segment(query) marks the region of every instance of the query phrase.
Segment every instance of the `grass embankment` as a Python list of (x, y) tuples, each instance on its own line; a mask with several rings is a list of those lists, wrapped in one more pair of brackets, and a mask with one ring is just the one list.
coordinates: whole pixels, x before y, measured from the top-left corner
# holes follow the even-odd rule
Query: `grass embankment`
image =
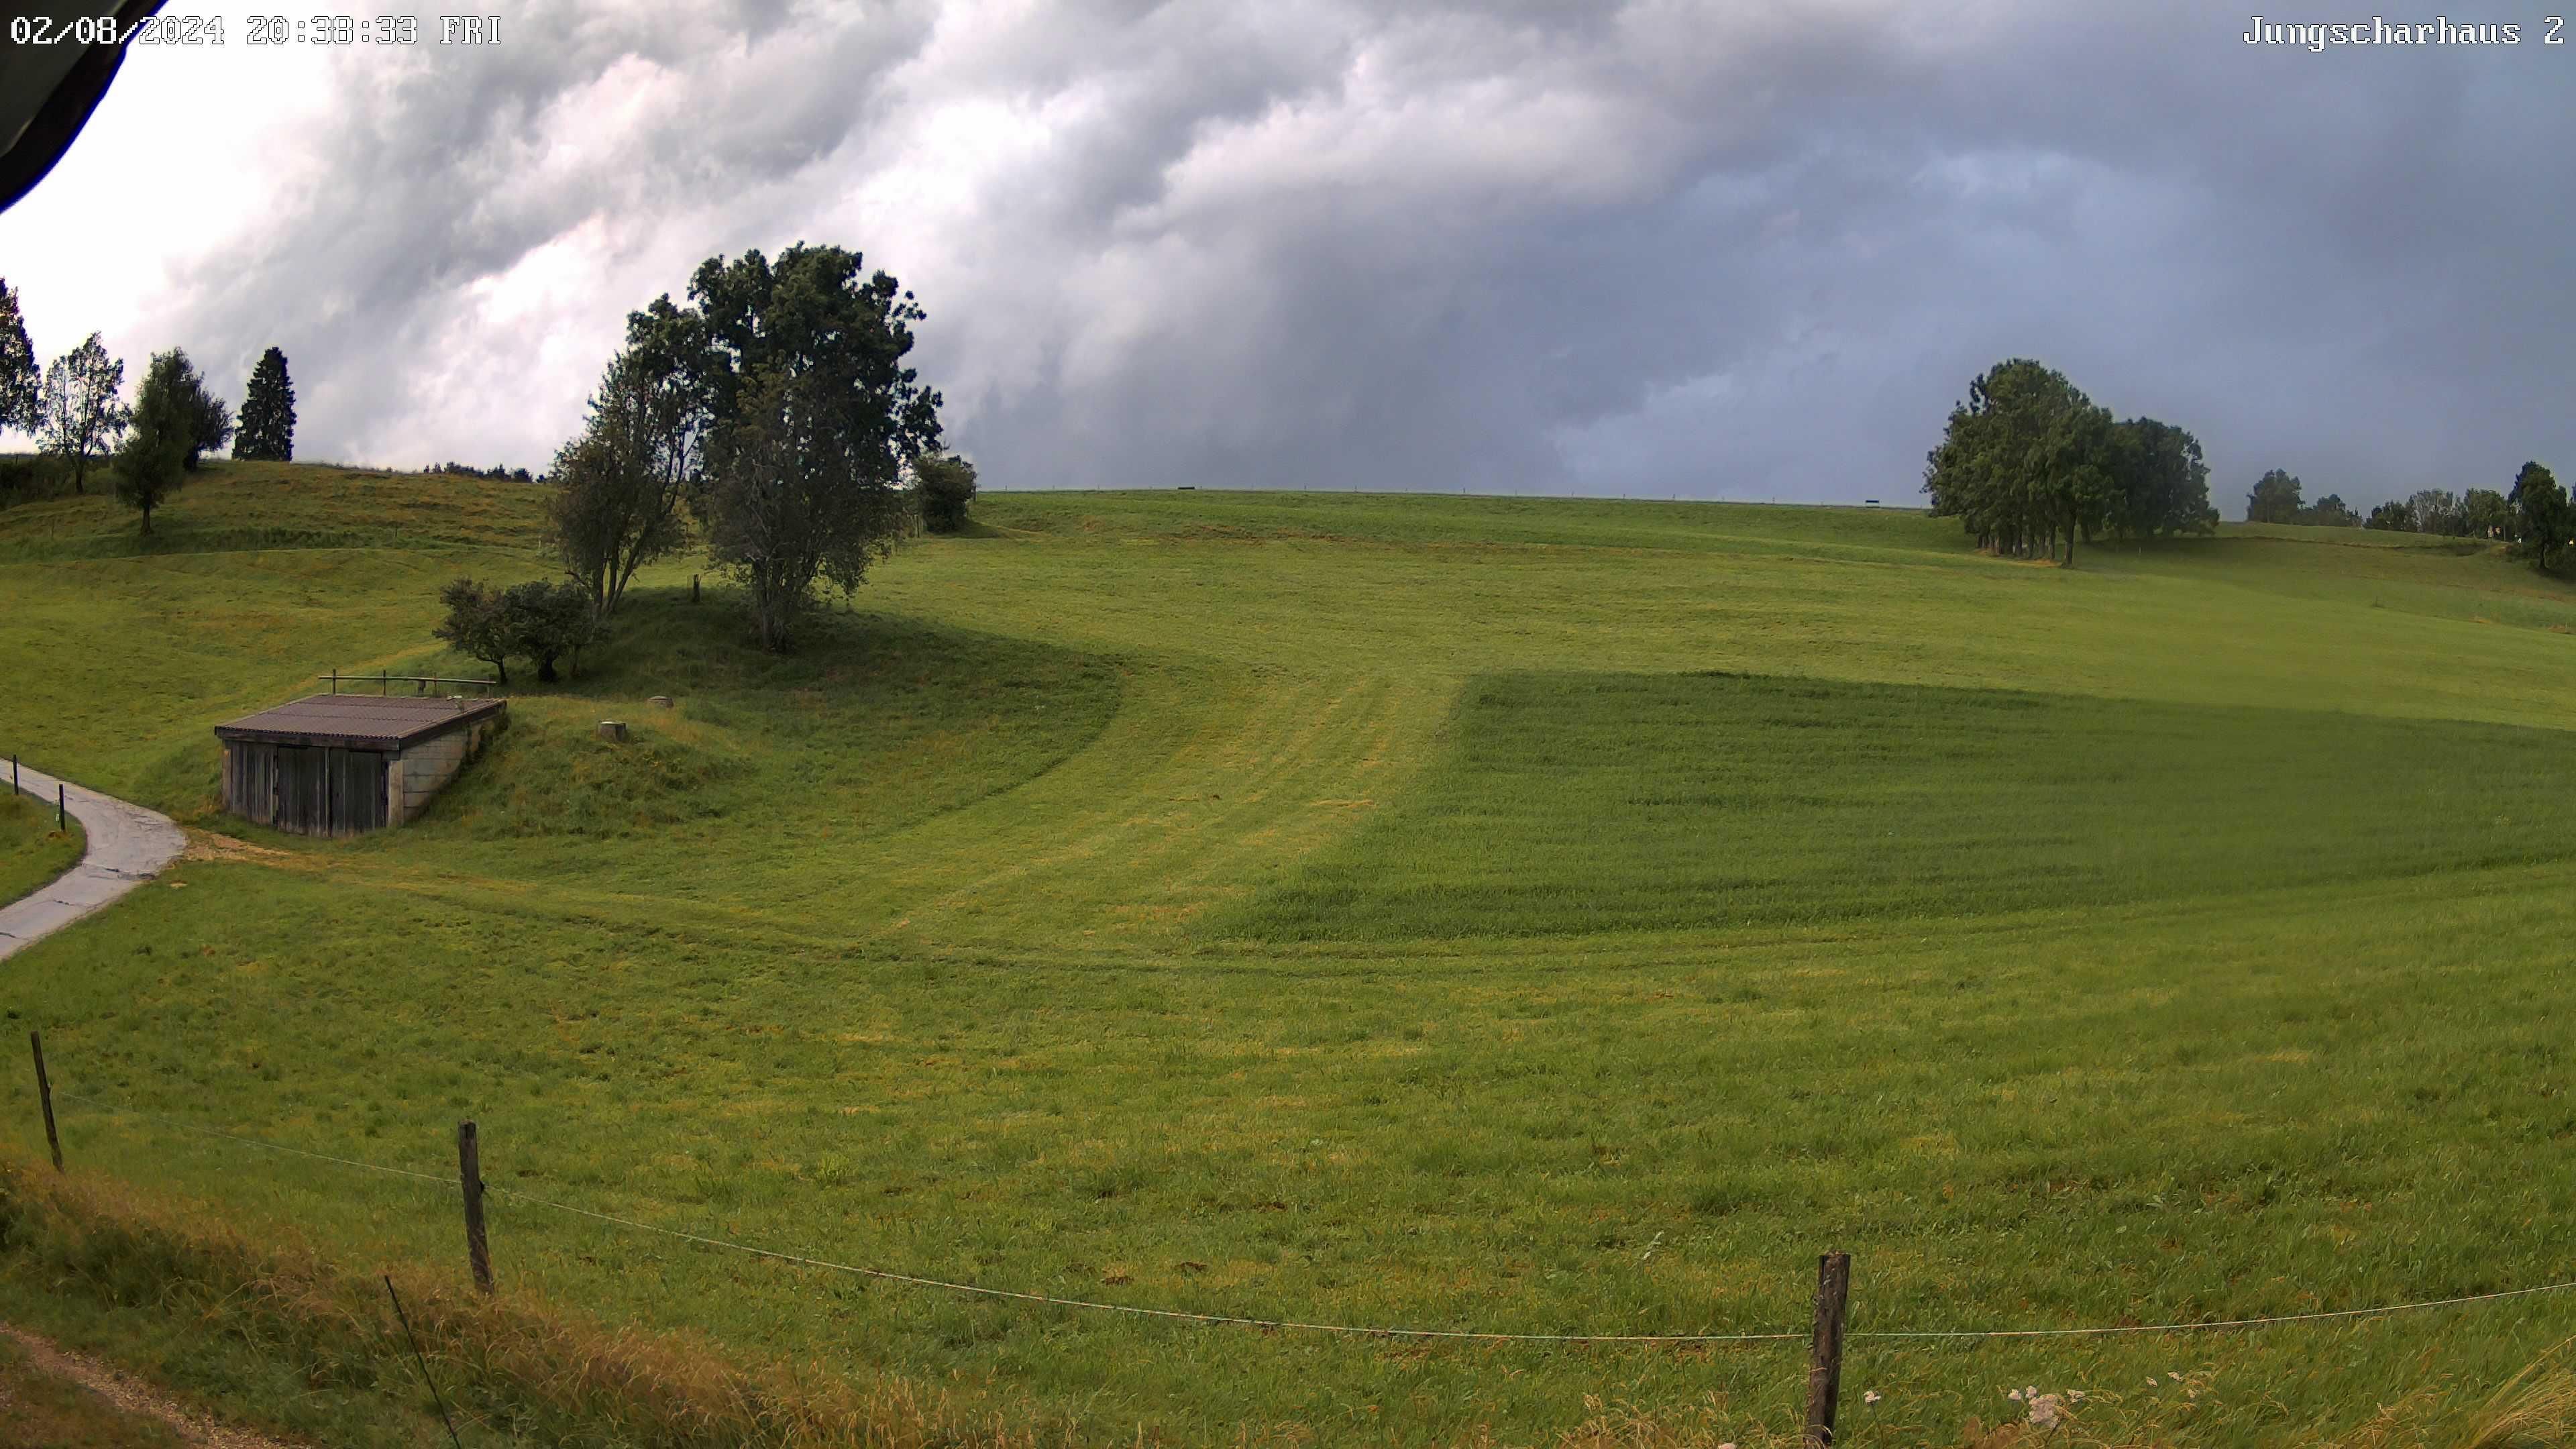
[(5, 780), (0, 780), (0, 906), (17, 900), (76, 866), (85, 849), (85, 837), (77, 821), (67, 821), (58, 829), (52, 804), (7, 791)]
[[(2575, 602), (2510, 560), (2309, 530), (2086, 555), (2071, 572), (1975, 557), (1946, 523), (1887, 511), (1200, 493), (991, 497), (982, 535), (908, 547), (791, 662), (744, 659), (720, 594), (691, 609), (680, 569), (649, 577), (622, 632), (563, 687), (522, 687), (503, 741), (414, 829), (338, 845), (262, 836), (19, 958), (0, 1010), (44, 1022), (60, 1082), (155, 1115), (76, 1109), (75, 1165), (243, 1222), (297, 1224), (334, 1258), (456, 1273), (452, 1194), (190, 1136), (168, 1119), (439, 1174), (455, 1119), (476, 1116), (496, 1185), (670, 1228), (1063, 1297), (1323, 1321), (1542, 1332), (1799, 1329), (1816, 1250), (1856, 1252), (1855, 1329), (2071, 1327), (2342, 1308), (2561, 1280), (2551, 1222), (2569, 1208), (2563, 960)], [(503, 1192), (492, 1207), (505, 1291), (874, 1381), (888, 1373), (1020, 1426), (1076, 1420), (1100, 1438), (1516, 1442), (1637, 1423), (1712, 1442), (1787, 1428), (1799, 1349), (1443, 1344), (1206, 1329), (865, 1283), (571, 1218)], [(333, 666), (466, 671), (423, 643), (441, 576), (540, 574), (515, 485), (406, 478), (433, 506), (400, 548), (37, 559), (0, 567), (26, 608), (0, 628), (31, 688), (0, 703), (0, 728), (54, 734), (62, 768), (204, 820), (214, 755), (204, 727)], [(2576, 1301), (2545, 1297), (2240, 1335), (1854, 1343), (1847, 1442), (1940, 1440), (2013, 1411), (2006, 1386), (2083, 1391), (2083, 1432), (2241, 1444), (2363, 1432), (2386, 1402), (2427, 1435), (2464, 1428), (2493, 1388), (2576, 1329)], [(164, 526), (291, 527), (296, 473), (191, 486)], [(73, 663), (131, 649), (141, 677), (105, 688)], [(26, 1088), (9, 1083), (0, 1128), (28, 1147)], [(625, 751), (587, 737), (602, 716), (638, 725)], [(357, 507), (326, 471), (321, 512)]]

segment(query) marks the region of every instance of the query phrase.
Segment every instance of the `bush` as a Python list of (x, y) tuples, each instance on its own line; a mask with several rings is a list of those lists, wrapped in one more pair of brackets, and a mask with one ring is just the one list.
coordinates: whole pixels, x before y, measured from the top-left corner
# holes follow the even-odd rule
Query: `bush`
[(492, 587), (470, 578), (455, 578), (441, 589), (440, 599), (447, 612), (433, 634), (467, 656), (494, 667), (497, 685), (508, 685), (506, 660), (517, 655), (535, 664), (539, 682), (557, 682), (557, 660), (572, 659), (596, 636), (594, 604), (586, 591), (569, 582), (533, 581), (505, 588)]
[(69, 495), (72, 490), (69, 470), (59, 459), (46, 454), (0, 456), (0, 508)]
[(972, 463), (956, 455), (925, 456), (913, 464), (924, 526), (933, 532), (954, 533), (967, 523), (968, 508), (977, 491), (977, 471)]
[(535, 664), (539, 682), (557, 682), (556, 660), (563, 657), (577, 662), (579, 650), (591, 641), (595, 616), (594, 603), (587, 591), (569, 582), (532, 581), (511, 587), (499, 596), (501, 645), (508, 651), (525, 657)]
[(503, 618), (502, 594), (467, 576), (452, 580), (441, 589), (440, 600), (447, 614), (432, 633), (468, 657), (493, 666), (498, 686), (508, 686), (506, 660), (510, 651)]

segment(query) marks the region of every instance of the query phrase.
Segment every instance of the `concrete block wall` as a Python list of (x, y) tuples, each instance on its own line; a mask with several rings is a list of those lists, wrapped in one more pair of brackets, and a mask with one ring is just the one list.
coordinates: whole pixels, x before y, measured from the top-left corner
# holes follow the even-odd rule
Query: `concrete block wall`
[(401, 826), (416, 817), (438, 790), (451, 781), (480, 750), (499, 725), (499, 718), (487, 718), (467, 727), (419, 743), (389, 756), (387, 774), (387, 823)]

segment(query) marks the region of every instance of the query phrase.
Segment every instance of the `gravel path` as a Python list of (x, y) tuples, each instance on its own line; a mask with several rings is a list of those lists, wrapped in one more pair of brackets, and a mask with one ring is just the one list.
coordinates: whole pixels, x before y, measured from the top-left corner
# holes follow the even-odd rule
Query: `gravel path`
[(82, 823), (87, 839), (86, 854), (74, 869), (27, 896), (0, 909), (0, 960), (114, 901), (159, 873), (186, 845), (184, 834), (169, 818), (21, 765), (18, 774), (21, 791), (51, 804), (60, 785), (68, 811)]
[(187, 1443), (209, 1449), (289, 1449), (281, 1441), (219, 1423), (184, 1406), (126, 1374), (86, 1356), (62, 1350), (40, 1336), (1, 1324), (0, 1332), (15, 1342), (39, 1372), (78, 1383), (125, 1413), (159, 1420), (174, 1429)]

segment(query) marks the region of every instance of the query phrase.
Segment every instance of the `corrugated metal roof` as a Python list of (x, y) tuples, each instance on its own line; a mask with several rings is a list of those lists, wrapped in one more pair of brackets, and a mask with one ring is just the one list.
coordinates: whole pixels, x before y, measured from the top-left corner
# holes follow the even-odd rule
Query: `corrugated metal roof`
[(391, 751), (507, 710), (501, 699), (379, 696), (321, 693), (217, 726), (218, 738)]

